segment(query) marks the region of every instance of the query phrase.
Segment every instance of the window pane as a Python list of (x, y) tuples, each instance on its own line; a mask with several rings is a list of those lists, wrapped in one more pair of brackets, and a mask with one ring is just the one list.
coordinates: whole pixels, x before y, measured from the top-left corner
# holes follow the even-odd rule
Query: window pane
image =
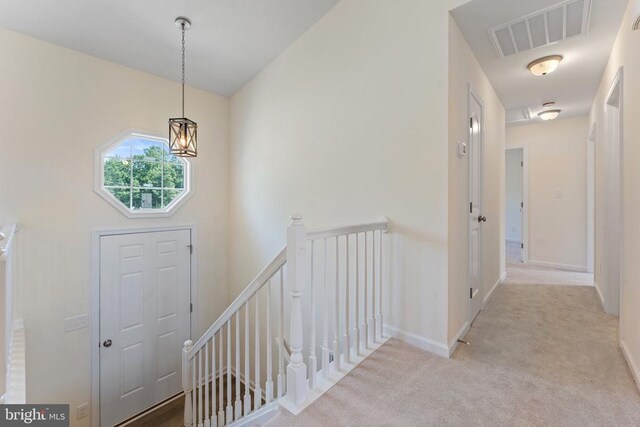
[(131, 169), (130, 160), (115, 158), (106, 158), (104, 161), (104, 186), (130, 186), (130, 175)]
[(137, 160), (155, 161), (162, 162), (163, 148), (162, 150), (163, 143), (159, 141), (152, 140), (139, 138), (132, 138), (132, 148), (133, 158)]
[(170, 190), (164, 190), (164, 207), (168, 206), (175, 198), (182, 194), (184, 190), (174, 190), (168, 189)]
[(175, 162), (177, 159), (177, 157), (171, 154), (169, 148), (168, 144), (163, 144), (162, 146), (164, 154), (164, 158), (163, 158), (165, 162)]
[(110, 188), (106, 188), (106, 190), (110, 192), (113, 196), (125, 206), (128, 208), (130, 207), (130, 189)]
[(164, 179), (163, 188), (184, 188), (184, 167), (179, 159), (177, 163), (165, 163), (164, 168)]
[(131, 145), (130, 140), (126, 140), (121, 144), (114, 148), (114, 149), (107, 153), (105, 157), (116, 157), (122, 159), (131, 159)]
[(133, 193), (133, 209), (162, 209), (162, 203), (161, 190), (134, 189), (132, 195)]
[(162, 163), (150, 162), (134, 160), (133, 163), (133, 187), (154, 187), (158, 188), (162, 187)]

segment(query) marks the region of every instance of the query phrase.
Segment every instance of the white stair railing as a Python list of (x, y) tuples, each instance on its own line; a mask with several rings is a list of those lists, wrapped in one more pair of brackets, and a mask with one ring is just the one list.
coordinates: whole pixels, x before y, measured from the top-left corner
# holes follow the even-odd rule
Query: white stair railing
[(0, 403), (22, 404), (26, 402), (26, 355), (24, 322), (15, 316), (15, 306), (16, 302), (14, 297), (15, 287), (13, 272), (15, 261), (13, 244), (18, 227), (14, 222), (0, 226), (0, 270), (4, 271), (4, 275), (0, 279), (0, 321)]
[[(254, 417), (273, 409), (276, 403), (296, 414), (336, 382), (385, 341), (382, 335), (382, 233), (387, 231), (389, 221), (385, 218), (379, 222), (307, 233), (300, 215), (294, 215), (287, 231), (287, 245), (250, 284), (197, 342), (187, 341), (184, 346), (182, 359), (183, 387), (185, 395), (184, 426), (219, 427), (230, 424), (257, 423)], [(324, 270), (321, 299), (317, 297), (318, 282), (314, 278), (314, 264), (320, 260), (314, 248), (323, 242)], [(322, 320), (322, 379), (317, 378), (316, 329), (319, 314)], [(327, 282), (330, 263), (326, 255), (330, 242), (335, 248), (332, 276), (334, 283)], [(305, 288), (310, 290), (310, 316), (303, 316), (303, 300)], [(308, 367), (304, 358), (305, 339), (309, 340)], [(285, 337), (285, 313), (290, 315), (289, 332)], [(333, 339), (329, 348), (329, 323), (333, 332)], [(329, 302), (330, 284), (333, 291), (333, 303)], [(304, 337), (305, 326), (309, 326), (310, 336)], [(266, 367), (266, 377), (261, 376), (261, 367)], [(233, 396), (232, 378), (235, 379), (235, 396)], [(285, 298), (285, 284), (290, 296)], [(260, 305), (259, 298), (264, 298), (265, 305)], [(328, 318), (331, 307), (334, 316)], [(278, 360), (272, 359), (275, 350)], [(261, 317), (260, 309), (266, 310)]]

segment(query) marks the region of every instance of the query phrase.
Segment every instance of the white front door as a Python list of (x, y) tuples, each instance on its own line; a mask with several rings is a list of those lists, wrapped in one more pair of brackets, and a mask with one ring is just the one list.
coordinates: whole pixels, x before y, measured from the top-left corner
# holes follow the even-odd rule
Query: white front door
[(483, 124), (482, 115), (483, 111), (481, 101), (470, 91), (469, 100), (469, 119), (468, 123), (469, 129), (469, 163), (470, 185), (469, 194), (470, 198), (469, 209), (469, 294), (470, 301), (469, 310), (469, 324), (473, 321), (482, 308), (484, 296), (482, 282), (482, 224), (487, 220), (482, 214), (482, 164), (482, 140)]
[(190, 251), (191, 239), (189, 229), (176, 231), (156, 232), (104, 236), (100, 238), (100, 412), (101, 426), (108, 427), (139, 413), (181, 391), (181, 351), (183, 344), (190, 336)]

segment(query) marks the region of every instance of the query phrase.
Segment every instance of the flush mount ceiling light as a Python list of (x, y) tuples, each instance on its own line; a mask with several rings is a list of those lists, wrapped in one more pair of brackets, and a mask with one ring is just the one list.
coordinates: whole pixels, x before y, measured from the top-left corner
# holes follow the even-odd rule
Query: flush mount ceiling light
[(557, 118), (559, 115), (561, 111), (560, 109), (548, 109), (538, 113), (538, 115), (542, 120), (547, 121), (553, 120)]
[(191, 21), (185, 17), (179, 17), (175, 19), (175, 26), (181, 30), (182, 36), (182, 118), (169, 118), (169, 142), (171, 154), (181, 157), (197, 157), (197, 123), (185, 117), (184, 110), (185, 76), (185, 32), (191, 28)]
[(563, 57), (559, 55), (553, 55), (538, 59), (530, 63), (527, 67), (531, 73), (537, 76), (544, 76), (553, 72), (557, 69)]

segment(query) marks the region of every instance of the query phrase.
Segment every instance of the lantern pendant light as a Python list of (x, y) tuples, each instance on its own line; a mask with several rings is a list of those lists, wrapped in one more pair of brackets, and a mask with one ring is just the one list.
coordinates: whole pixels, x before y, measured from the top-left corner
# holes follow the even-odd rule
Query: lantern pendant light
[(197, 123), (185, 117), (184, 110), (185, 76), (185, 32), (191, 27), (191, 23), (189, 19), (185, 17), (177, 17), (174, 24), (181, 30), (182, 36), (182, 118), (169, 118), (169, 140), (170, 152), (175, 155), (181, 157), (197, 157)]

